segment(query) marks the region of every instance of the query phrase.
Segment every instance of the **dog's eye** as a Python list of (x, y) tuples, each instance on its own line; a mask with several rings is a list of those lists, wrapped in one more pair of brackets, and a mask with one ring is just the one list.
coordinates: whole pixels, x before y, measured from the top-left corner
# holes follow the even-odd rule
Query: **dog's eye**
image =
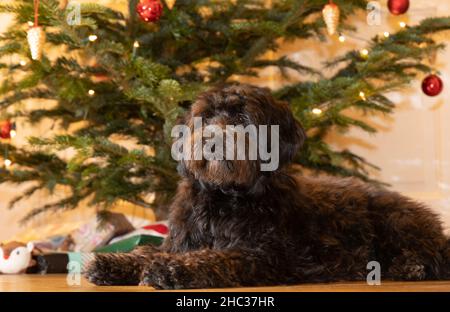
[(18, 251), (20, 250), (16, 251), (16, 255), (20, 255), (20, 251)]

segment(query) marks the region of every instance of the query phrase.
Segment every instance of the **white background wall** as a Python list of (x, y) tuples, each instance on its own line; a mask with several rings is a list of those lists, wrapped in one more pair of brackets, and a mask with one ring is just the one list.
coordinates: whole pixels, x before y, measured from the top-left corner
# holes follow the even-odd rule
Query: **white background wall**
[[(440, 96), (433, 98), (427, 97), (421, 92), (420, 81), (414, 82), (408, 89), (388, 95), (397, 105), (395, 114), (388, 117), (378, 116), (366, 116), (380, 131), (375, 135), (369, 135), (353, 129), (344, 139), (338, 136), (330, 136), (329, 140), (340, 147), (347, 147), (382, 168), (382, 172), (374, 173), (377, 177), (391, 184), (393, 189), (426, 202), (442, 216), (446, 226), (450, 228), (450, 105), (450, 48), (438, 55), (436, 64), (440, 71), (445, 87)], [(51, 216), (43, 216), (23, 227), (19, 227), (18, 221), (30, 207), (49, 197), (46, 193), (39, 194), (32, 200), (20, 204), (12, 210), (7, 210), (7, 201), (20, 191), (20, 187), (0, 185), (0, 241), (13, 238), (16, 234), (33, 228), (36, 232), (55, 224), (56, 228), (65, 223), (69, 224), (71, 220), (79, 221), (93, 214), (94, 209), (81, 209), (68, 214), (61, 213)], [(380, 1), (382, 8), (382, 24), (376, 27), (367, 25), (364, 13), (353, 19), (358, 29), (356, 36), (369, 39), (374, 35), (386, 31), (394, 32), (398, 27), (398, 21), (403, 20), (411, 25), (428, 16), (443, 16), (450, 15), (450, 1), (426, 0), (412, 0), (408, 16), (392, 17), (386, 9), (386, 0)], [(285, 44), (279, 53), (286, 54), (304, 64), (320, 68), (323, 61), (343, 53), (349, 49), (363, 47), (365, 42), (348, 38), (343, 45), (334, 38), (324, 43), (313, 40)], [(48, 122), (34, 128), (19, 125), (17, 142), (22, 145), (27, 136), (47, 133), (50, 127)], [(277, 87), (285, 83), (272, 69), (262, 72), (257, 83), (273, 87)], [(9, 17), (0, 15), (0, 32), (6, 28)], [(436, 38), (450, 43), (450, 32)], [(98, 2), (113, 2), (116, 7), (123, 1), (105, 1)], [(39, 102), (34, 105), (45, 105)]]

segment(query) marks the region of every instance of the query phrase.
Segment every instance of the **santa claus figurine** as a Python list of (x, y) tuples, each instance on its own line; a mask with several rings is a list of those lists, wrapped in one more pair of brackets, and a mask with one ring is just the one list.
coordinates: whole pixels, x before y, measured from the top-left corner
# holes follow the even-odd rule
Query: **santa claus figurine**
[(16, 242), (12, 242), (5, 245), (0, 245), (0, 273), (7, 274), (14, 274), (25, 273), (28, 267), (33, 266), (35, 261), (32, 258), (32, 252), (35, 246), (31, 242), (26, 245), (22, 243)]

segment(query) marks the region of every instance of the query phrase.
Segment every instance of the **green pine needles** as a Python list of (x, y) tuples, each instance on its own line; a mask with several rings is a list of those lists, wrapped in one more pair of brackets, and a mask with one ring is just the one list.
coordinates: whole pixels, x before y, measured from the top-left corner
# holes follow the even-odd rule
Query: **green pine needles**
[[(14, 14), (14, 23), (0, 36), (0, 67), (3, 79), (0, 88), (0, 108), (3, 118), (24, 118), (32, 124), (50, 120), (59, 128), (71, 130), (29, 139), (30, 146), (19, 148), (2, 141), (0, 148), (8, 150), (8, 156), (15, 164), (10, 168), (0, 169), (0, 182), (24, 183), (33, 182), (29, 189), (11, 202), (10, 206), (44, 188), (53, 192), (58, 185), (68, 189), (67, 197), (55, 203), (38, 206), (26, 217), (25, 221), (44, 211), (76, 208), (82, 200), (89, 200), (90, 204), (106, 208), (120, 199), (145, 207), (152, 207), (160, 216), (164, 216), (178, 180), (175, 163), (170, 156), (171, 139), (170, 130), (198, 93), (214, 85), (237, 81), (243, 76), (258, 76), (258, 70), (274, 65), (286, 76), (291, 70), (310, 78), (273, 91), (276, 97), (290, 102), (293, 112), (308, 132), (308, 140), (296, 160), (302, 167), (322, 172), (371, 180), (367, 169), (374, 166), (349, 150), (337, 150), (324, 140), (328, 132), (338, 130), (343, 136), (350, 127), (357, 127), (368, 132), (377, 132), (370, 125), (344, 113), (349, 109), (371, 112), (391, 113), (395, 105), (382, 94), (406, 86), (418, 73), (432, 70), (422, 62), (433, 52), (444, 48), (430, 37), (434, 33), (450, 29), (450, 18), (429, 18), (417, 25), (404, 28), (386, 38), (377, 36), (371, 40), (367, 56), (355, 50), (327, 63), (325, 67), (339, 66), (340, 70), (331, 78), (322, 77), (320, 70), (284, 57), (267, 59), (267, 51), (276, 51), (284, 40), (315, 38), (325, 40), (325, 27), (321, 13), (326, 0), (273, 0), (270, 8), (260, 0), (178, 0), (171, 11), (166, 6), (159, 22), (150, 24), (140, 21), (135, 12), (136, 0), (128, 1), (129, 12), (121, 12), (96, 4), (80, 4), (80, 19), (73, 26), (68, 17), (73, 11), (61, 8), (58, 0), (40, 0), (39, 22), (46, 32), (46, 42), (42, 60), (31, 61), (26, 35), (28, 21), (33, 20), (33, 1), (16, 1), (0, 3), (0, 12)], [(344, 22), (346, 17), (366, 8), (367, 2), (362, 0), (337, 0), (341, 13), (341, 29), (352, 32), (352, 27)], [(31, 99), (52, 102), (46, 106), (20, 105)], [(133, 143), (133, 147), (125, 147), (117, 137)], [(61, 151), (71, 150), (70, 157), (63, 157)], [(154, 202), (147, 199), (149, 193), (156, 194)], [(95, 33), (97, 40), (88, 40)]]

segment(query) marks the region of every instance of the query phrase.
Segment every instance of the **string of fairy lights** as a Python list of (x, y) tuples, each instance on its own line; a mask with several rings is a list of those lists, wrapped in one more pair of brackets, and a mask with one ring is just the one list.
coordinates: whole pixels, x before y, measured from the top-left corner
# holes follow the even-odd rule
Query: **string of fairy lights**
[[(42, 48), (45, 37), (43, 30), (38, 24), (38, 12), (39, 0), (34, 0), (35, 10), (35, 20), (27, 22), (29, 27), (28, 40), (30, 47), (31, 59), (39, 61), (41, 57)], [(158, 22), (163, 12), (160, 0), (140, 0), (136, 9), (138, 14), (144, 22), (151, 23)], [(338, 5), (329, 0), (329, 3), (325, 5), (322, 12), (329, 36), (335, 35), (338, 27), (340, 16), (340, 10)], [(439, 77), (435, 75), (430, 75), (424, 79), (422, 86), (423, 91), (430, 96), (435, 96), (441, 92), (443, 84)], [(388, 0), (387, 4), (390, 12), (394, 15), (401, 15), (407, 12), (409, 7), (409, 0)], [(8, 120), (6, 123), (0, 123), (0, 128), (2, 135), (2, 139), (12, 139), (17, 135), (15, 125)], [(357, 36), (351, 33), (346, 34), (342, 32), (337, 34), (337, 40), (341, 43), (347, 42), (348, 38), (358, 41), (369, 43), (368, 40)], [(311, 108), (310, 112), (318, 117), (321, 116), (331, 103), (327, 102)], [(360, 101), (367, 101), (370, 95), (366, 93), (368, 91), (360, 90), (355, 96), (355, 100)], [(95, 43), (99, 38), (99, 34), (91, 33), (84, 40), (85, 43)], [(140, 44), (136, 39), (132, 46), (132, 58), (136, 58)], [(363, 59), (367, 59), (370, 55), (370, 51), (366, 48), (359, 49), (359, 54)], [(8, 156), (8, 151), (5, 147), (4, 167), (11, 167), (12, 161)], [(169, 9), (172, 9), (177, 0), (164, 0)], [(388, 39), (391, 35), (389, 31), (385, 31), (380, 34), (381, 38)], [(94, 97), (96, 93), (95, 89), (90, 89), (86, 92), (89, 97)], [(25, 59), (19, 59), (19, 66), (26, 66), (29, 62)], [(403, 20), (398, 23), (400, 29), (407, 27), (407, 23)], [(428, 78), (428, 85), (424, 85)]]
[[(336, 33), (339, 24), (340, 12), (339, 6), (331, 0), (329, 0), (329, 3), (324, 6), (322, 12), (324, 21), (329, 35), (332, 36)], [(424, 78), (422, 82), (422, 91), (429, 96), (436, 96), (440, 94), (443, 88), (443, 83), (440, 77), (433, 73)], [(389, 12), (393, 15), (400, 16), (406, 13), (410, 6), (410, 0), (388, 0), (387, 5)], [(348, 37), (358, 41), (362, 41), (369, 44), (369, 41), (351, 34), (347, 35), (339, 32), (337, 40), (341, 43), (345, 43)], [(327, 107), (331, 103), (327, 102), (312, 108), (311, 113), (317, 116), (322, 115)], [(355, 94), (355, 99), (367, 101), (369, 95), (362, 90)], [(371, 52), (366, 48), (359, 49), (360, 56), (364, 59), (368, 58)], [(389, 31), (385, 31), (380, 34), (381, 39), (382, 38), (388, 39), (391, 35)], [(406, 21), (402, 20), (397, 25), (402, 29), (407, 27)]]
[[(361, 42), (368, 43), (369, 41), (365, 39), (356, 36), (352, 34), (345, 34), (342, 32), (340, 32), (337, 38), (340, 43), (346, 43), (349, 37), (353, 40), (359, 41)], [(318, 116), (322, 115), (324, 111), (329, 104), (325, 103), (323, 104), (312, 108), (311, 111), (312, 114)], [(365, 59), (369, 57), (370, 52), (367, 48), (363, 48), (359, 50), (360, 56)], [(354, 96), (360, 100), (367, 101), (367, 97), (366, 92), (360, 91)], [(385, 31), (379, 34), (387, 40), (391, 35), (390, 31)], [(398, 24), (401, 29), (407, 27), (407, 23), (404, 21), (400, 21)]]

